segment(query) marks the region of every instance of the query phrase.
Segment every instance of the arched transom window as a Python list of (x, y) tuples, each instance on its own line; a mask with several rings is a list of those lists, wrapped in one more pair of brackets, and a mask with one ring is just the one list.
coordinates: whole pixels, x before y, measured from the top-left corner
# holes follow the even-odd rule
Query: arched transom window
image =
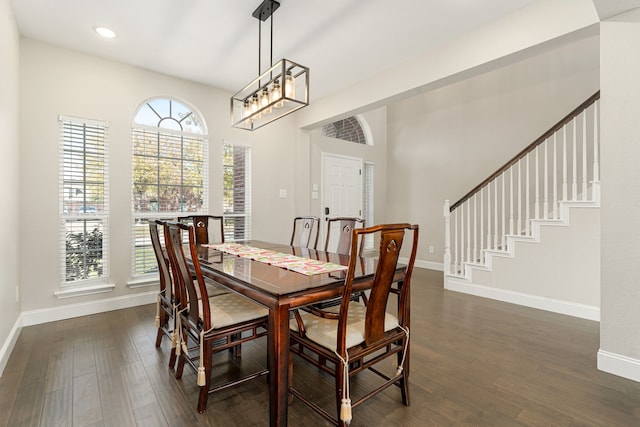
[(352, 142), (363, 144), (367, 144), (367, 139), (362, 126), (356, 117), (352, 116), (323, 126), (322, 131), (323, 136), (335, 138)]

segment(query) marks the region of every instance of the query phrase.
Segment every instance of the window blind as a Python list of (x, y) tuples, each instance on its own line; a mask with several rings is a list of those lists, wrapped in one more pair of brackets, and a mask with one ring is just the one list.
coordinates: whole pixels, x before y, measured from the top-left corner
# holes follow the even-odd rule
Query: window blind
[(231, 241), (240, 240), (249, 240), (251, 236), (251, 148), (246, 146), (223, 143), (223, 214), (225, 218), (224, 224), (225, 240)]
[(63, 116), (59, 116), (59, 154), (60, 250), (60, 269), (61, 283), (71, 285), (80, 281), (108, 277), (108, 216), (109, 212), (108, 177), (108, 126), (106, 122)]
[(134, 276), (157, 272), (157, 265), (150, 239), (147, 220), (152, 219), (174, 219), (181, 214), (190, 213), (206, 213), (208, 204), (208, 145), (205, 136), (166, 129), (153, 129), (146, 127), (137, 127), (132, 130), (133, 173), (132, 194), (133, 216), (132, 243), (133, 249), (132, 268)]

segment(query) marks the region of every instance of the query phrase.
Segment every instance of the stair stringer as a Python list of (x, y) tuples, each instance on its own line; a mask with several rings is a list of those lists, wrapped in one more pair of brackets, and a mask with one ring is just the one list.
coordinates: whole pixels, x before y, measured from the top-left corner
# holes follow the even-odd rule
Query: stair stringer
[[(530, 272), (533, 280), (535, 275), (550, 269), (559, 272), (541, 280), (547, 289), (524, 288), (519, 285), (527, 280), (511, 279), (508, 286), (501, 282), (500, 276), (509, 276), (494, 268), (499, 266), (504, 270), (514, 269), (518, 261), (525, 272), (535, 260), (507, 261), (516, 259), (517, 248), (523, 253), (535, 252), (529, 244), (541, 245), (546, 250), (542, 252), (542, 259), (558, 249), (545, 244), (541, 236), (556, 228), (570, 229), (571, 211), (576, 209), (590, 211), (600, 207), (599, 203), (591, 201), (568, 201), (559, 203), (558, 219), (540, 219), (530, 220), (531, 236), (509, 235), (505, 238), (506, 250), (484, 250), (484, 263), (467, 262), (464, 266), (465, 276), (445, 275), (445, 289), (457, 291), (531, 307), (593, 320), (599, 320), (599, 208), (595, 210), (596, 220), (579, 211), (575, 212), (586, 235), (571, 236), (571, 231), (563, 232), (574, 240), (584, 238), (588, 245), (578, 245), (579, 250), (591, 248), (584, 256), (592, 258), (587, 265), (571, 258), (570, 254), (560, 252), (558, 259), (565, 259), (565, 265), (559, 265), (553, 260), (547, 260), (547, 265), (538, 266)], [(588, 296), (583, 295), (582, 288), (571, 294), (575, 286), (582, 286), (581, 281), (589, 289)], [(587, 278), (580, 276), (586, 274), (585, 268), (591, 269)], [(559, 240), (563, 244), (571, 245), (570, 241)], [(593, 227), (597, 227), (597, 236), (593, 234)], [(592, 240), (598, 238), (597, 246)]]

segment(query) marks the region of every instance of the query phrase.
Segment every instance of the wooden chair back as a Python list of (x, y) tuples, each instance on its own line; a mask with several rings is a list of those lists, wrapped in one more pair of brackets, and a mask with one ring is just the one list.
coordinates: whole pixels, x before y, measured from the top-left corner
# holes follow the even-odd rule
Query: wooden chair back
[[(409, 319), (409, 299), (411, 278), (416, 256), (418, 241), (418, 225), (404, 224), (383, 224), (361, 229), (354, 229), (351, 244), (351, 253), (357, 253), (359, 243), (366, 234), (379, 233), (379, 249), (376, 269), (366, 307), (365, 328), (365, 346), (371, 346), (385, 337), (384, 323), (387, 304), (394, 279), (400, 253), (407, 230), (411, 231), (412, 245), (400, 293), (398, 311), (398, 319), (400, 326), (407, 326)], [(355, 270), (359, 264), (360, 256), (351, 256), (341, 303), (338, 331), (337, 349), (339, 354), (344, 355), (346, 350), (345, 343), (349, 304), (351, 298)]]
[(178, 217), (179, 222), (193, 225), (195, 229), (196, 244), (224, 243), (224, 220), (223, 216), (205, 215), (191, 215)]
[[(181, 309), (188, 307), (188, 318), (193, 325), (198, 325), (201, 319), (205, 330), (209, 329), (211, 324), (210, 317), (209, 297), (200, 266), (197, 253), (195, 230), (194, 226), (181, 223), (167, 222), (165, 225), (165, 233), (167, 250), (172, 267), (176, 272), (175, 276), (179, 285), (180, 293), (180, 305)], [(193, 266), (193, 270), (190, 268), (185, 255), (182, 236), (183, 231), (188, 234), (188, 246)]]
[[(319, 235), (319, 218), (314, 216), (302, 216), (294, 218), (293, 225), (293, 229), (290, 244), (292, 246), (299, 246), (299, 247), (316, 249)], [(313, 246), (310, 245), (313, 238)]]
[(155, 220), (153, 221), (149, 221), (149, 226), (151, 241), (158, 267), (160, 291), (164, 291), (164, 295), (167, 297), (175, 296), (172, 284), (173, 282), (169, 268), (170, 266), (168, 255), (160, 239), (159, 227), (162, 227), (164, 233), (164, 222), (159, 220)]
[[(335, 229), (337, 232), (337, 244), (334, 251), (332, 246), (331, 251), (340, 254), (349, 255), (351, 248), (352, 231), (356, 228), (365, 228), (365, 223), (364, 219), (353, 217), (336, 217), (327, 219), (327, 233), (325, 241), (324, 251), (328, 253), (332, 235), (330, 230)], [(361, 239), (357, 254), (360, 255), (363, 247), (364, 239)]]

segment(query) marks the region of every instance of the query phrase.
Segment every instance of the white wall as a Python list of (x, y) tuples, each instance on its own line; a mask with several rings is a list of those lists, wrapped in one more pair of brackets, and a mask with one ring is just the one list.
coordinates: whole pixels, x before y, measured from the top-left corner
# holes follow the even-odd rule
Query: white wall
[[(131, 194), (131, 163), (130, 136), (132, 119), (138, 106), (150, 98), (161, 96), (175, 97), (198, 109), (206, 120), (210, 143), (210, 213), (221, 213), (221, 142), (249, 143), (253, 148), (253, 209), (256, 213), (267, 212), (271, 215), (256, 215), (253, 225), (253, 237), (277, 242), (288, 240), (294, 204), (292, 200), (277, 198), (279, 188), (294, 188), (294, 149), (295, 133), (289, 119), (284, 119), (254, 133), (230, 128), (229, 120), (229, 94), (217, 89), (97, 58), (23, 38), (21, 46), (20, 123), (22, 156), (20, 161), (21, 243), (20, 261), (24, 298), (22, 308), (24, 312), (129, 295), (138, 292), (151, 291), (155, 288), (132, 290), (125, 285), (131, 277)], [(111, 282), (117, 285), (113, 292), (59, 301), (52, 293), (59, 287), (58, 176), (58, 114), (108, 121), (110, 129), (110, 228)]]
[[(321, 127), (310, 132), (311, 143), (310, 156), (310, 179), (312, 184), (316, 184), (322, 189), (322, 172), (321, 159), (322, 153), (330, 153), (359, 158), (364, 162), (372, 162), (374, 166), (374, 219), (375, 223), (389, 222), (386, 215), (387, 207), (387, 125), (386, 108), (382, 107), (360, 115), (362, 119), (368, 124), (372, 138), (372, 145), (363, 145), (322, 136)], [(317, 199), (311, 199), (309, 214), (324, 218), (322, 196)], [(321, 235), (318, 247), (324, 247), (324, 235)]]
[[(504, 67), (409, 99), (392, 103), (388, 107), (388, 185), (395, 190), (388, 193), (388, 216), (395, 219), (401, 218), (421, 224), (421, 243), (417, 259), (442, 262), (444, 250), (444, 223), (442, 210), (445, 199), (449, 199), (452, 204), (481, 182), (599, 89), (599, 42), (597, 36), (591, 36), (564, 45)], [(434, 254), (427, 253), (429, 245), (434, 246)]]
[(0, 213), (0, 262), (0, 375), (1, 375), (18, 333), (18, 321), (20, 313), (20, 305), (16, 300), (16, 288), (20, 282), (18, 255), (19, 251), (19, 177), (18, 167), (19, 161), (19, 141), (18, 118), (19, 95), (18, 91), (19, 81), (19, 34), (9, 0), (0, 0), (0, 144), (2, 152), (0, 159), (0, 198), (3, 202), (3, 208)]
[(640, 261), (640, 137), (640, 49), (640, 8), (601, 23), (601, 94), (602, 98), (601, 125), (602, 217), (601, 222), (602, 236), (601, 259), (601, 335), (598, 365), (600, 369), (640, 381)]

